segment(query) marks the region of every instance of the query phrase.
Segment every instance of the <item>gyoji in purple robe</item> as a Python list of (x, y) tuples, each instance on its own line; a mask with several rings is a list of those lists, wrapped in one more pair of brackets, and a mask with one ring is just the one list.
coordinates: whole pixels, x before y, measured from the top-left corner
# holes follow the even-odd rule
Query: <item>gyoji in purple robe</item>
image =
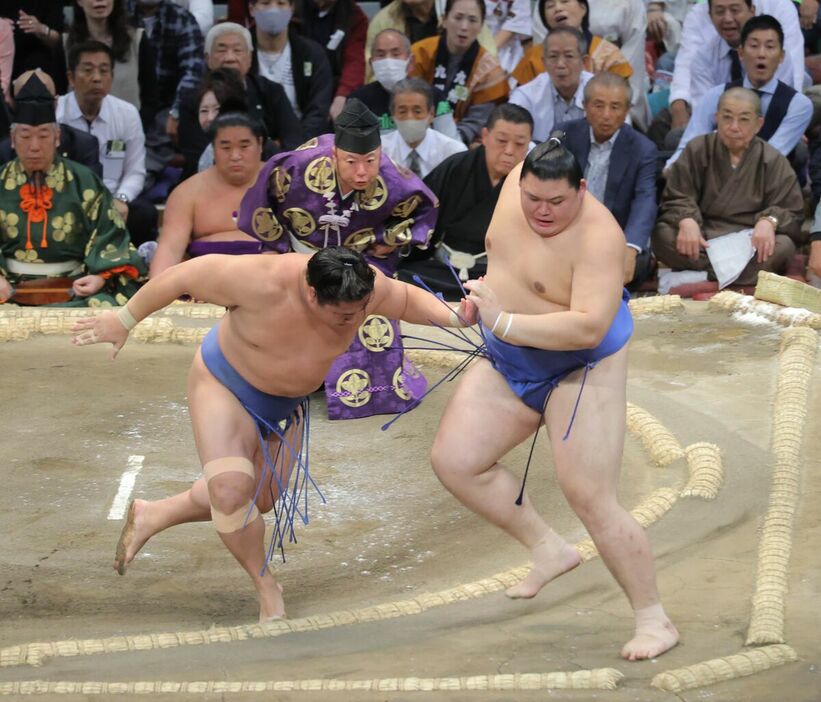
[[(417, 176), (396, 166), (385, 154), (381, 154), (379, 175), (365, 190), (353, 191), (343, 200), (339, 189), (333, 158), (334, 147), (366, 154), (379, 146), (378, 120), (375, 143), (369, 135), (357, 142), (339, 128), (339, 124), (349, 104), (337, 121), (337, 135), (325, 135), (312, 139), (293, 151), (275, 155), (263, 167), (256, 183), (244, 195), (239, 212), (238, 228), (262, 241), (267, 249), (282, 253), (293, 251), (310, 253), (325, 247), (341, 245), (362, 252), (369, 262), (388, 276), (394, 276), (402, 253), (414, 246), (426, 247), (436, 222), (438, 203), (436, 197)], [(325, 380), (329, 417), (333, 419), (361, 417), (402, 411), (413, 405), (425, 390), (425, 378), (404, 357), (398, 322), (373, 315), (366, 319), (351, 347), (335, 361)], [(373, 255), (374, 244), (395, 247), (387, 256)]]

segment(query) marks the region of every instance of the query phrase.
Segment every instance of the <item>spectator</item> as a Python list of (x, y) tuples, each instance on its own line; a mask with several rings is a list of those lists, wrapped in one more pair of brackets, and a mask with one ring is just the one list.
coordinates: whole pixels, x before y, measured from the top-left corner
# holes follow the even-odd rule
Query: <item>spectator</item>
[(144, 130), (151, 128), (158, 109), (156, 58), (152, 47), (142, 28), (133, 29), (129, 27), (124, 0), (76, 0), (73, 22), (63, 40), (67, 50), (75, 44), (91, 40), (99, 41), (111, 47), (115, 60), (115, 68), (111, 94), (134, 105), (140, 112)]
[(544, 61), (547, 71), (525, 85), (517, 87), (513, 92), (510, 101), (528, 110), (534, 119), (534, 141), (541, 142), (547, 139), (556, 124), (584, 117), (583, 88), (594, 75), (583, 68), (588, 64), (587, 43), (580, 31), (569, 27), (558, 27), (550, 32), (544, 42)]
[(532, 33), (531, 0), (485, 0), (487, 21), (486, 25), (493, 36), (496, 46), (499, 63), (506, 72), (511, 72), (517, 65), (524, 55), (523, 42), (530, 40)]
[(329, 111), (330, 119), (334, 121), (344, 106), (348, 96), (364, 84), (365, 58), (365, 47), (368, 24), (368, 19), (364, 12), (354, 0), (297, 0), (295, 24), (301, 34), (315, 41), (324, 47), (331, 66), (333, 75), (334, 95)]
[(368, 61), (375, 80), (354, 91), (350, 97), (358, 99), (380, 119), (380, 129), (383, 133), (395, 129), (390, 109), (390, 98), (391, 92), (397, 83), (407, 78), (411, 59), (411, 42), (400, 30), (387, 28), (374, 36)]
[(781, 81), (798, 90), (802, 90), (804, 77), (803, 62), (803, 40), (794, 4), (789, 0), (747, 0), (711, 0), (707, 3), (693, 5), (685, 19), (680, 47), (676, 59), (670, 95), (670, 109), (671, 129), (678, 130), (672, 140), (676, 140), (688, 123), (691, 112), (706, 91), (714, 86), (742, 79), (737, 50), (740, 43), (742, 26), (755, 14), (769, 14), (779, 21), (785, 36), (786, 57), (775, 74)]
[(418, 177), (423, 178), (446, 158), (467, 148), (461, 140), (450, 138), (432, 129), (435, 107), (433, 90), (429, 84), (418, 78), (409, 78), (396, 83), (391, 96), (391, 114), (397, 129), (381, 137), (383, 152), (396, 163), (405, 166)]
[[(170, 195), (156, 252), (151, 262), (151, 277), (182, 261), (186, 254), (192, 257), (211, 253), (234, 254), (260, 253), (262, 247), (259, 240), (238, 230), (233, 216), (238, 210), (245, 191), (254, 184), (262, 164), (261, 158), (264, 133), (261, 124), (254, 119), (240, 113), (225, 112), (212, 123), (212, 131), (215, 161), (214, 165), (181, 183)], [(209, 207), (197, 206), (206, 201)]]
[(9, 20), (0, 18), (0, 93), (2, 93), (2, 98), (0, 102), (9, 100), (15, 51), (13, 28), (13, 23)]
[(816, 207), (813, 223), (811, 227), (811, 235), (810, 254), (808, 263), (807, 278), (809, 283), (818, 288), (821, 288), (821, 204)]
[[(245, 28), (233, 23), (219, 23), (213, 27), (206, 39), (206, 56), (208, 68), (212, 70), (227, 68), (238, 72), (245, 87), (248, 112), (265, 126), (269, 137), (275, 142), (275, 150), (296, 148), (303, 140), (303, 134), (298, 120), (281, 85), (251, 72), (253, 45), (250, 32)], [(182, 103), (181, 122), (184, 126), (180, 139), (180, 148), (185, 158), (184, 178), (198, 171), (198, 162), (210, 140), (199, 124), (198, 114), (200, 103), (200, 90), (187, 92)]]
[[(686, 146), (695, 137), (715, 130), (717, 106), (721, 95), (727, 87), (740, 86), (753, 89), (759, 96), (764, 116), (764, 122), (758, 136), (769, 143), (788, 159), (800, 141), (812, 118), (813, 108), (810, 99), (777, 78), (777, 70), (784, 60), (784, 35), (778, 20), (768, 15), (758, 15), (749, 19), (743, 26), (738, 53), (745, 78), (715, 86), (706, 92), (696, 107), (676, 151), (667, 163), (667, 167), (677, 160)], [(806, 149), (802, 147), (802, 157), (796, 169), (803, 174), (807, 160)]]
[(68, 54), (69, 80), (73, 91), (58, 99), (57, 110), (58, 121), (88, 132), (97, 138), (103, 167), (103, 182), (115, 198), (114, 204), (123, 219), (127, 221), (131, 239), (138, 244), (155, 239), (157, 215), (154, 205), (140, 195), (145, 183), (145, 140), (139, 114), (134, 106), (110, 94), (114, 69), (114, 58), (112, 49), (102, 42), (88, 41), (73, 45)]
[(524, 85), (545, 72), (546, 68), (543, 59), (543, 43), (547, 33), (559, 27), (573, 28), (579, 30), (585, 38), (591, 59), (589, 68), (592, 72), (609, 71), (626, 78), (630, 77), (633, 71), (625, 56), (616, 45), (600, 36), (594, 36), (589, 27), (589, 11), (588, 0), (540, 0), (537, 4), (538, 16), (534, 16), (533, 20), (536, 24), (538, 19), (548, 29), (544, 32), (539, 33), (540, 41), (534, 41), (511, 75), (519, 85)]
[(4, 0), (0, 5), (0, 15), (13, 23), (15, 52), (11, 79), (15, 79), (26, 71), (39, 68), (54, 78), (58, 94), (64, 93), (67, 87), (64, 55), (61, 44), (61, 35), (64, 28), (63, 3), (52, 0)]
[(330, 109), (333, 93), (333, 80), (331, 67), (325, 52), (320, 44), (297, 33), (290, 25), (294, 4), (288, 0), (250, 0), (250, 8), (255, 21), (256, 53), (259, 75), (282, 86), (294, 111), (302, 122), (302, 139), (306, 140), (328, 131)]
[[(159, 120), (165, 122), (164, 131), (172, 140), (177, 138), (181, 100), (185, 90), (196, 90), (205, 68), (203, 56), (204, 52), (203, 36), (196, 21), (191, 13), (171, 0), (128, 0), (129, 14), (139, 27), (144, 28), (151, 42), (157, 60), (156, 71), (158, 84)], [(157, 143), (158, 151), (167, 146), (167, 142)], [(160, 161), (166, 161), (166, 157), (157, 155)]]
[(606, 72), (595, 75), (584, 87), (585, 118), (558, 125), (566, 133), (565, 146), (577, 159), (587, 182), (587, 191), (606, 206), (614, 216), (626, 236), (624, 285), (638, 285), (649, 277), (651, 270), (650, 239), (656, 218), (656, 175), (658, 155), (655, 145), (625, 122), (631, 104), (629, 84), (619, 76)]
[[(58, 151), (63, 157), (84, 165), (94, 172), (97, 177), (102, 178), (103, 172), (99, 157), (99, 144), (94, 136), (64, 124), (58, 124), (60, 131), (58, 146)], [(54, 98), (56, 107), (55, 85), (50, 76), (39, 70), (25, 72), (12, 83), (12, 93), (10, 104), (13, 110), (15, 104), (13, 95), (22, 88), (31, 76), (35, 74), (47, 90)], [(0, 164), (13, 160), (16, 156), (9, 136), (0, 140)]]
[(177, 3), (189, 11), (195, 19), (200, 29), (202, 35), (205, 36), (214, 24), (214, 7), (213, 0), (173, 0)]
[(461, 138), (468, 145), (475, 141), (495, 104), (507, 99), (509, 91), (505, 74), (495, 57), (479, 45), (477, 38), (485, 19), (485, 5), (483, 0), (447, 0), (442, 33), (438, 36), (425, 39), (412, 45), (414, 63), (410, 76), (422, 78), (443, 94), (451, 105)]
[[(144, 273), (144, 264), (131, 244), (123, 222), (110, 194), (97, 177), (83, 166), (64, 159), (57, 153), (58, 128), (55, 120), (54, 97), (35, 74), (16, 93), (16, 110), (12, 138), (17, 157), (0, 169), (0, 181), (7, 185), (0, 192), (0, 300), (11, 299), (33, 303), (35, 299), (23, 297), (23, 289), (33, 280), (37, 287), (55, 286), (55, 299), (46, 300), (73, 306), (123, 305), (137, 289), (137, 281)], [(20, 296), (14, 296), (13, 286), (18, 288)]]
[(735, 281), (740, 285), (755, 285), (759, 270), (784, 273), (788, 262), (804, 239), (801, 231), (803, 199), (795, 174), (784, 156), (756, 135), (763, 123), (759, 98), (753, 91), (745, 88), (731, 88), (722, 95), (718, 105), (717, 132), (697, 137), (690, 142), (670, 170), (662, 198), (660, 214), (653, 236), (653, 247), (659, 263), (676, 270), (703, 271), (715, 278), (715, 273), (707, 255), (711, 241), (730, 233), (752, 228), (752, 245), (756, 253)]
[[(441, 19), (440, 13), (442, 3), (435, 0), (390, 0), (371, 20), (368, 27), (366, 42), (366, 60), (370, 61), (372, 45), (377, 34), (386, 29), (396, 29), (407, 37), (411, 44), (439, 35)], [(492, 54), (497, 54), (495, 41), (487, 26), (483, 23), (477, 39), (481, 47)], [(365, 81), (372, 80), (370, 68)]]
[(513, 168), (525, 158), (532, 137), (533, 119), (526, 109), (507, 103), (495, 107), (482, 131), (482, 143), (479, 147), (449, 157), (425, 178), (425, 182), (439, 199), (439, 213), (430, 247), (423, 251), (414, 251), (400, 264), (399, 279), (414, 283), (413, 276), (418, 274), (427, 285), (450, 300), (459, 300), (464, 293), (448, 267), (447, 261), (457, 269), (462, 280), (475, 279), (485, 274), (487, 266), (485, 258), (485, 238), (504, 180)]
[[(534, 38), (539, 39), (525, 59), (534, 62), (540, 59), (538, 50), (546, 33), (558, 26), (570, 26), (581, 30), (585, 36), (591, 60), (589, 70), (593, 73), (604, 71), (613, 72), (630, 80), (634, 101), (632, 108), (633, 119), (643, 124), (646, 118), (646, 76), (643, 33), (640, 48), (637, 52), (637, 25), (644, 21), (645, 14), (642, 0), (612, 0), (608, 5), (612, 4), (616, 14), (612, 14), (605, 8), (602, 13), (602, 4), (588, 0), (541, 0), (537, 5), (541, 10), (538, 16), (534, 16)], [(524, 74), (521, 67), (517, 67), (516, 78), (530, 79), (545, 69), (537, 64), (530, 67), (531, 76)], [(527, 80), (519, 80), (520, 84)]]
[(647, 8), (647, 38), (654, 48), (658, 47), (658, 60), (654, 62), (654, 68), (672, 72), (675, 58), (681, 39), (682, 25), (688, 5), (687, 0), (679, 0), (675, 2), (671, 2), (664, 0), (645, 0)]
[[(241, 76), (238, 71), (230, 68), (220, 68), (209, 72), (201, 85), (198, 96), (198, 109), (197, 118), (200, 127), (205, 134), (210, 134), (210, 127), (221, 111), (248, 113), (245, 89)], [(211, 139), (199, 159), (197, 171), (201, 172), (212, 166), (214, 161), (213, 139)]]
[[(380, 130), (383, 134), (396, 129), (390, 110), (390, 100), (391, 92), (396, 83), (408, 77), (408, 72), (412, 61), (411, 46), (406, 36), (397, 30), (385, 29), (375, 37), (370, 64), (377, 75), (377, 80), (362, 87), (350, 95), (351, 99), (356, 98), (365, 104), (380, 120)], [(434, 114), (433, 129), (453, 139), (461, 139), (454, 120), (450, 104), (441, 94), (434, 90)]]

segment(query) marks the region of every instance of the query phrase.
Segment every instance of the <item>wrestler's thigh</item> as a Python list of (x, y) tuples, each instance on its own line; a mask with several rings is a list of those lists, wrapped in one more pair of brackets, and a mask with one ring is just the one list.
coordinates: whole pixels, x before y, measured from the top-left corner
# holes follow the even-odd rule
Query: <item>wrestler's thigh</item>
[(205, 366), (198, 350), (190, 369), (188, 379), (188, 402), (195, 442), (199, 456), (202, 465), (219, 458), (230, 457), (244, 457), (253, 461), (258, 441), (255, 424), (236, 397), (211, 374)]
[(628, 349), (626, 345), (621, 350), (599, 362), (587, 375), (569, 436), (565, 437), (579, 394), (584, 373), (583, 369), (575, 372), (562, 381), (554, 391), (548, 403), (545, 418), (559, 483), (569, 500), (574, 496), (585, 497), (595, 495), (612, 497), (616, 491), (623, 453), (626, 406), (626, 382)]
[[(285, 433), (285, 444), (274, 434), (270, 435), (266, 442), (268, 456), (273, 464), (280, 484), (284, 485), (289, 482), (296, 463), (296, 458), (300, 453), (302, 447), (303, 429), (301, 410), (298, 410), (300, 418), (299, 423), (293, 421)], [(272, 475), (268, 474), (265, 485), (259, 490), (256, 501), (258, 509), (264, 513), (270, 512), (280, 493), (277, 481), (272, 479)], [(264, 475), (266, 459), (262, 446), (257, 441), (254, 460), (257, 486)]]
[(465, 373), (447, 404), (442, 417), (432, 450), (436, 468), (452, 464), (461, 471), (475, 474), (486, 470), (535, 431), (540, 421), (539, 414), (527, 406), (514, 394), (501, 374), (496, 371), (487, 360), (482, 359), (473, 364)]

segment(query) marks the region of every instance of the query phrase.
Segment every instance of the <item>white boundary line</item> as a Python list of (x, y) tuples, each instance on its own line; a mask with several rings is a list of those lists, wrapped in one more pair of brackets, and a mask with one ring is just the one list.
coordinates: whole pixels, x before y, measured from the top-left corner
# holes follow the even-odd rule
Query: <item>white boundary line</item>
[(128, 459), (128, 466), (122, 474), (118, 491), (112, 503), (108, 516), (108, 520), (120, 520), (124, 517), (127, 506), (136, 481), (136, 478), (143, 466), (145, 456), (139, 455), (131, 455)]

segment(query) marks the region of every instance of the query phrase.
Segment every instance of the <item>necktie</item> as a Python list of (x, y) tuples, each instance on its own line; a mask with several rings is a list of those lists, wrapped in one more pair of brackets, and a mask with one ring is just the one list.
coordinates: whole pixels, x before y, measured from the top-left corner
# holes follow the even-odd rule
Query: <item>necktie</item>
[(730, 49), (729, 55), (731, 62), (731, 81), (737, 81), (742, 79), (742, 72), (741, 65), (738, 53), (735, 49)]
[(408, 166), (411, 171), (417, 176), (421, 177), (421, 167), (420, 158), (418, 152), (414, 149), (412, 149), (409, 155), (408, 160)]

